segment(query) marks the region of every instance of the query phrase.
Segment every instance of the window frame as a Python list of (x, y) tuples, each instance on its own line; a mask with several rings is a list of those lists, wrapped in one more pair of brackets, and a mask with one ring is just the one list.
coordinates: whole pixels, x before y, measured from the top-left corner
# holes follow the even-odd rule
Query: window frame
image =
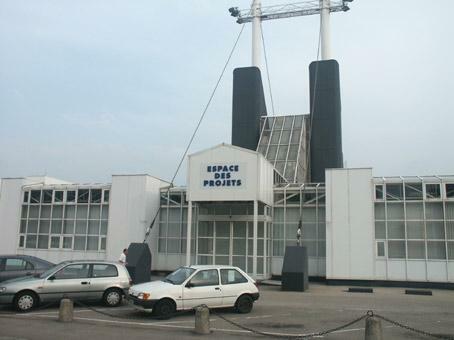
[[(220, 268), (219, 271), (220, 281), (221, 285), (228, 285), (241, 284), (248, 283), (249, 281), (243, 274), (236, 269), (234, 268)], [(244, 281), (238, 282), (223, 282), (222, 271), (233, 271), (237, 273), (241, 276)], [(227, 274), (228, 276), (228, 273)]]
[[(217, 269), (202, 269), (194, 273), (188, 281), (186, 285), (186, 286), (190, 286), (192, 288), (204, 287), (219, 286), (220, 284), (220, 279), (219, 270)], [(216, 284), (212, 284), (196, 285), (193, 284), (192, 281), (196, 276), (203, 272), (207, 272), (205, 271), (216, 271), (218, 280)]]

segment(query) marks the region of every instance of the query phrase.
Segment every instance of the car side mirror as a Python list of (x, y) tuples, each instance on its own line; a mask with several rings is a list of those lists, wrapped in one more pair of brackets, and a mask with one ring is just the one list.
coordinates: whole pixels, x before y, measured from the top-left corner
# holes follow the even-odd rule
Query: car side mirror
[(56, 279), (54, 275), (53, 275), (49, 277), (48, 280), (52, 281)]
[(186, 288), (190, 288), (194, 287), (194, 284), (190, 282), (189, 281), (186, 285)]

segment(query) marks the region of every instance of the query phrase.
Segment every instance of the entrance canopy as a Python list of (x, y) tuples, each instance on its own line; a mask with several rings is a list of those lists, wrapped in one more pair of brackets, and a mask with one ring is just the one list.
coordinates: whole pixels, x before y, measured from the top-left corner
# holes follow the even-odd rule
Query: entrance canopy
[(188, 201), (260, 201), (271, 206), (273, 201), (273, 175), (274, 167), (265, 158), (261, 153), (238, 147), (226, 144), (221, 144), (212, 148), (190, 155), (189, 154), (188, 177), (187, 181), (188, 185), (187, 196)]

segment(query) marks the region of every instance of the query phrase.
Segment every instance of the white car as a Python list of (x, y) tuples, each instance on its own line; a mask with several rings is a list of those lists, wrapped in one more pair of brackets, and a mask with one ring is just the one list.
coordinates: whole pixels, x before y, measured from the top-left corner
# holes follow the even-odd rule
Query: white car
[(155, 314), (164, 317), (169, 317), (177, 311), (192, 309), (199, 305), (205, 305), (211, 308), (234, 307), (240, 313), (248, 313), (252, 310), (253, 304), (259, 297), (259, 292), (255, 281), (239, 268), (230, 266), (208, 265), (197, 265), (188, 267), (181, 267), (160, 281), (153, 281), (132, 286), (129, 290), (128, 299), (135, 307), (142, 310), (151, 311)]

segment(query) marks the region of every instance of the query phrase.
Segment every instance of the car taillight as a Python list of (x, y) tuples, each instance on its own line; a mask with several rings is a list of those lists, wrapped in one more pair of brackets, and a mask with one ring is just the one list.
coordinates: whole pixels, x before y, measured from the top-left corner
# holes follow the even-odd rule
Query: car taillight
[(133, 284), (133, 282), (131, 278), (129, 281), (129, 285), (132, 286)]

